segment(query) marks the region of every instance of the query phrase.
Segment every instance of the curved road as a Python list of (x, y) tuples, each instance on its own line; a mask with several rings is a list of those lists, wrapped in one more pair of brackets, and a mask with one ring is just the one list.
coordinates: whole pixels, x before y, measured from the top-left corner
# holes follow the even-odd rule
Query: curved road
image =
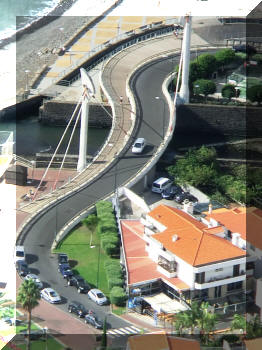
[[(133, 79), (134, 87), (134, 93), (139, 97), (140, 109), (140, 123), (136, 137), (145, 137), (148, 143), (147, 147), (142, 155), (136, 156), (131, 153), (130, 148), (116, 160), (115, 164), (103, 176), (98, 178), (90, 185), (71, 197), (64, 200), (48, 211), (30, 228), (24, 237), (22, 243), (24, 244), (28, 262), (33, 273), (37, 273), (43, 282), (45, 287), (51, 286), (61, 295), (63, 300), (62, 304), (54, 306), (66, 311), (68, 301), (77, 300), (82, 303), (89, 309), (93, 309), (102, 320), (109, 311), (109, 306), (99, 306), (89, 300), (86, 295), (79, 295), (74, 287), (68, 287), (65, 281), (57, 271), (57, 260), (55, 255), (50, 253), (50, 248), (57, 232), (76, 214), (113, 191), (116, 185), (121, 186), (134, 176), (145, 164), (154, 153), (163, 139), (164, 131), (168, 124), (169, 110), (161, 90), (162, 83), (165, 78), (170, 72), (178, 61), (178, 56), (172, 58), (161, 58), (161, 61), (156, 61), (149, 64), (135, 74)], [(111, 328), (116, 328), (128, 326), (130, 324), (116, 316), (110, 315), (108, 322)]]

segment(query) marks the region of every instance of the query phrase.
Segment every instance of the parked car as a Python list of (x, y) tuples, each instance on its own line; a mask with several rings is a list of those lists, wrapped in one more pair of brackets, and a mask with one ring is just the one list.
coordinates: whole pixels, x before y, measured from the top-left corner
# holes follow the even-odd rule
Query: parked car
[(80, 303), (76, 301), (72, 301), (68, 306), (68, 309), (69, 313), (73, 313), (77, 315), (80, 319), (80, 317), (84, 317), (89, 311)]
[(67, 282), (68, 286), (75, 286), (77, 289), (78, 293), (84, 293), (88, 292), (91, 288), (85, 280), (80, 276), (76, 276), (72, 275), (74, 276), (68, 276), (67, 278)]
[(103, 327), (103, 323), (99, 320), (97, 318), (94, 314), (91, 314), (89, 313), (85, 315), (85, 322), (86, 324), (90, 324), (91, 325), (97, 329), (102, 329)]
[[(39, 329), (35, 330), (31, 330), (30, 333), (30, 339), (33, 340), (37, 340), (43, 337), (45, 337), (46, 332), (42, 329)], [(15, 339), (18, 340), (25, 338), (28, 336), (27, 330), (23, 330), (16, 334)]]
[(68, 263), (68, 258), (67, 254), (63, 253), (59, 253), (58, 256), (58, 264), (61, 264)]
[(88, 293), (88, 297), (99, 305), (104, 305), (108, 303), (108, 301), (106, 297), (101, 290), (97, 289), (91, 289)]
[(25, 279), (27, 280), (32, 279), (35, 284), (36, 284), (39, 289), (42, 289), (43, 288), (43, 284), (37, 275), (30, 273), (27, 275), (26, 275)]
[(42, 290), (41, 290), (40, 294), (42, 298), (49, 302), (50, 303), (59, 303), (61, 302), (61, 298), (57, 292), (51, 288), (46, 288)]
[(68, 263), (63, 263), (65, 264), (59, 264), (58, 270), (62, 275), (65, 278), (72, 276), (73, 276), (73, 273)]
[(175, 196), (175, 201), (179, 203), (181, 203), (185, 200), (187, 199), (188, 200), (194, 203), (198, 202), (198, 199), (192, 195), (188, 192), (184, 192)]
[(15, 264), (18, 261), (25, 261), (25, 255), (24, 246), (19, 246), (19, 245), (15, 247)]
[(160, 177), (152, 183), (152, 192), (158, 193), (162, 193), (165, 189), (170, 188), (172, 185), (172, 180), (168, 179), (170, 178)]
[(163, 190), (161, 194), (163, 199), (167, 199), (169, 200), (174, 199), (175, 196), (179, 194), (182, 194), (183, 192), (182, 188), (180, 186), (176, 185), (172, 185), (172, 186), (168, 188)]
[(137, 138), (132, 147), (132, 153), (138, 154), (142, 153), (146, 145), (146, 142), (144, 138)]
[(20, 260), (16, 262), (16, 267), (17, 271), (20, 276), (25, 277), (28, 273), (29, 275), (30, 271), (27, 264), (24, 260)]
[(239, 44), (241, 45), (237, 45), (233, 46), (233, 50), (236, 52), (240, 52), (247, 53), (249, 55), (255, 54), (257, 52), (256, 48), (250, 45), (244, 44)]

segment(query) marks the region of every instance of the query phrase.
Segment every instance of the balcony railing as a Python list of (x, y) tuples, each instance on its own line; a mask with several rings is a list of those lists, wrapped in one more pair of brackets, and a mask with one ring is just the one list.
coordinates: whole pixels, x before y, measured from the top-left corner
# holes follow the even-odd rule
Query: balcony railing
[(199, 284), (203, 284), (208, 283), (219, 281), (233, 278), (245, 275), (246, 273), (245, 271), (241, 271), (240, 273), (233, 275), (229, 276), (229, 275), (227, 276), (213, 277), (207, 280), (205, 279), (204, 281), (198, 280), (200, 281), (196, 280), (195, 279), (195, 283)]
[(172, 266), (162, 262), (158, 262), (158, 265), (170, 273), (172, 273), (176, 272), (176, 267), (174, 266)]

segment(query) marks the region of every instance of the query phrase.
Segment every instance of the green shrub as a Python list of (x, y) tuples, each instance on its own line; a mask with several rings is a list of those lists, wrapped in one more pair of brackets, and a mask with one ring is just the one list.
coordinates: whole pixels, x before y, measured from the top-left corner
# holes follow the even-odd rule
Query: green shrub
[(110, 296), (111, 303), (117, 306), (124, 306), (127, 299), (127, 296), (123, 288), (119, 287), (116, 286), (111, 289)]
[(105, 235), (105, 233), (101, 238), (102, 247), (107, 243), (111, 243), (117, 245), (119, 242), (119, 240), (117, 236), (112, 234)]
[(108, 224), (104, 224), (100, 226), (100, 230), (101, 234), (107, 232), (107, 233), (110, 232), (114, 234), (117, 234), (117, 228), (115, 223), (106, 223)]
[(258, 64), (262, 64), (262, 54), (256, 54), (252, 56), (252, 60), (257, 61)]
[(115, 277), (111, 277), (113, 278), (108, 278), (108, 285), (110, 290), (114, 287), (123, 287), (123, 279)]
[(115, 244), (107, 242), (104, 245), (103, 250), (104, 248), (105, 253), (109, 256), (115, 255), (119, 251), (119, 247)]
[(236, 90), (234, 86), (230, 84), (226, 84), (225, 87), (224, 85), (221, 91), (222, 96), (226, 98), (230, 99), (235, 96), (236, 96)]
[(122, 278), (122, 273), (121, 268), (119, 268), (115, 266), (116, 267), (112, 267), (108, 269), (106, 269), (107, 276), (110, 277), (114, 277), (123, 279)]
[(230, 49), (231, 48), (228, 48), (220, 50), (215, 53), (215, 57), (219, 66), (222, 66), (230, 63), (234, 61), (235, 59), (235, 54), (234, 50)]
[(108, 201), (100, 201), (96, 203), (96, 207), (97, 213), (99, 216), (104, 213), (106, 212), (110, 212), (113, 213), (113, 210), (112, 203)]

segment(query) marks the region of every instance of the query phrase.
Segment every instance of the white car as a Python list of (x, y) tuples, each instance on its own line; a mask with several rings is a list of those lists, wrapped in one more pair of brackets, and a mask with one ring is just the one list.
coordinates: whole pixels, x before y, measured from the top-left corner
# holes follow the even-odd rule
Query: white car
[(15, 264), (18, 261), (25, 261), (25, 255), (24, 246), (16, 246), (15, 249)]
[(91, 289), (88, 293), (88, 297), (99, 305), (102, 305), (107, 304), (108, 301), (106, 296), (105, 296), (101, 290), (97, 289)]
[(57, 292), (51, 288), (46, 288), (42, 290), (41, 290), (40, 294), (42, 298), (51, 303), (59, 303), (61, 302), (61, 298)]
[(135, 142), (132, 147), (132, 153), (138, 154), (142, 153), (146, 145), (146, 142), (144, 138), (138, 138)]
[(25, 279), (27, 280), (32, 279), (35, 284), (36, 284), (39, 289), (42, 289), (43, 288), (43, 284), (40, 279), (39, 279), (37, 275), (33, 274), (29, 273), (31, 274), (26, 275)]

